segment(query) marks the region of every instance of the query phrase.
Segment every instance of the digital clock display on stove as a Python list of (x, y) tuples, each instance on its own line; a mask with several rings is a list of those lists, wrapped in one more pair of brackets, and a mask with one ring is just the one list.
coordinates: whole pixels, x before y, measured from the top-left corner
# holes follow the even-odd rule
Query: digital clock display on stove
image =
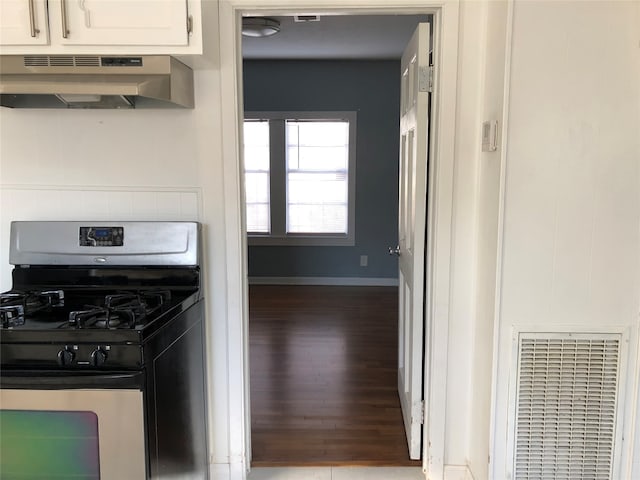
[(112, 247), (123, 246), (124, 238), (124, 228), (117, 226), (94, 226), (90, 227), (80, 227), (79, 232), (79, 245), (89, 247)]

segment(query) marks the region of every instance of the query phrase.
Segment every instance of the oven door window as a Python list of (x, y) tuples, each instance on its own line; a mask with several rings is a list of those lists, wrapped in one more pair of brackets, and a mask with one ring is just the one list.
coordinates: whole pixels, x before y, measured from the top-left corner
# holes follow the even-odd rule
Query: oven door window
[(63, 389), (59, 390), (11, 389), (2, 387), (0, 393), (0, 479), (5, 480), (134, 480), (146, 478), (146, 466), (142, 391), (135, 389)]
[(98, 417), (93, 411), (41, 411), (19, 410), (0, 410), (0, 462), (3, 477), (8, 478), (33, 479), (41, 478), (54, 479), (65, 479), (74, 478), (86, 480), (100, 480), (98, 437)]

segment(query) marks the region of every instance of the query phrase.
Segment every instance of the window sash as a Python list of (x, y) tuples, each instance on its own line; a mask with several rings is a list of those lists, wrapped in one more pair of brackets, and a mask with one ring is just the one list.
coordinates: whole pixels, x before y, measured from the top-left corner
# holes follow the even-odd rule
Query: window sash
[(271, 231), (270, 179), (270, 159), (271, 155), (269, 134), (270, 130), (269, 122), (264, 120), (244, 120), (244, 148), (246, 223), (247, 232), (265, 234)]
[[(270, 217), (269, 231), (256, 232), (254, 227), (248, 228), (249, 244), (260, 245), (355, 245), (355, 144), (356, 112), (246, 112), (245, 123), (258, 120), (267, 121), (270, 129), (269, 207)], [(315, 126), (324, 131), (341, 128), (341, 136), (321, 134), (314, 137), (308, 135), (309, 127), (312, 132)], [(257, 215), (257, 203), (247, 204), (247, 218)], [(322, 192), (323, 198), (316, 202), (308, 191), (314, 188)], [(254, 170), (244, 169), (246, 174), (259, 173)], [(317, 217), (325, 219), (321, 222), (317, 221)], [(292, 127), (297, 128), (294, 134)]]
[(349, 122), (344, 120), (300, 121), (286, 120), (287, 178), (286, 232), (311, 234), (319, 233), (347, 235), (348, 231), (348, 168)]

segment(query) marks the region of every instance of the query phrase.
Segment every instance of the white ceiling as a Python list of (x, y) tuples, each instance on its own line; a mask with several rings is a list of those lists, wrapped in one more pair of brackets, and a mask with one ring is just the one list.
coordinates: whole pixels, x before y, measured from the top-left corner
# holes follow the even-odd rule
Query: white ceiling
[(293, 16), (281, 17), (270, 17), (281, 22), (281, 31), (273, 36), (261, 38), (242, 37), (243, 47), (243, 58), (248, 59), (377, 59), (399, 59), (416, 26), (420, 22), (429, 21), (431, 15), (370, 15), (364, 16), (342, 15), (340, 16), (321, 16), (318, 22), (296, 22)]

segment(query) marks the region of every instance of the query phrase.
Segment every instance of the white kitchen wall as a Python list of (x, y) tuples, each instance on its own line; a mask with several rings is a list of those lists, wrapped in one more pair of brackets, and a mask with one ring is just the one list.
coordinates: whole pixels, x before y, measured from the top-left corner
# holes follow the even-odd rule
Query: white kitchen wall
[(8, 289), (10, 285), (10, 270), (8, 262), (8, 246), (9, 225), (12, 220), (140, 219), (145, 220), (201, 220), (201, 198), (198, 180), (198, 161), (195, 150), (197, 131), (194, 112), (181, 110), (17, 110), (3, 108), (0, 112), (0, 273), (0, 289)]
[(514, 371), (512, 337), (514, 329), (546, 331), (625, 330), (629, 336), (629, 362), (622, 367), (627, 376), (620, 379), (628, 394), (620, 399), (626, 438), (622, 446), (626, 461), (618, 478), (639, 478), (638, 466), (633, 474), (627, 468), (631, 460), (632, 427), (637, 417), (638, 364), (636, 355), (640, 288), (640, 27), (638, 20), (638, 2), (515, 1), (514, 6), (510, 92), (504, 202), (498, 321), (498, 354), (495, 369), (496, 395), (494, 399), (494, 478), (503, 478), (512, 459), (507, 457), (505, 441), (508, 435), (509, 383)]
[[(218, 22), (218, 0), (204, 0), (203, 11), (205, 56), (189, 59), (194, 67), (196, 108), (192, 110), (22, 110), (0, 109), (0, 280), (3, 290), (11, 282), (8, 261), (8, 224), (12, 220), (49, 219), (157, 219), (196, 220), (202, 222), (204, 243), (203, 262), (209, 360), (209, 408), (213, 427), (210, 431), (211, 464), (228, 466), (230, 454), (227, 323), (226, 252), (223, 171), (221, 150), (221, 134)], [(240, 462), (238, 452), (234, 461)]]

